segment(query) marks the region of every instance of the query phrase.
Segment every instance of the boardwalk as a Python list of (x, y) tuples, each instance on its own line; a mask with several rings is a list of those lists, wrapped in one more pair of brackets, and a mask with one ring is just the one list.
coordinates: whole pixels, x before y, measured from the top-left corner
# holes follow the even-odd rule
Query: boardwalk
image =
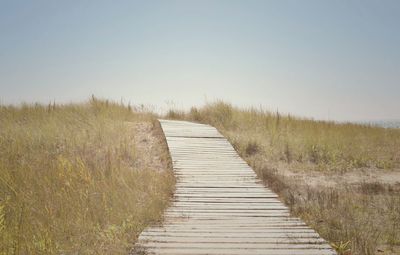
[(227, 140), (214, 127), (189, 122), (161, 120), (161, 124), (165, 134), (172, 159), (174, 171), (177, 178), (176, 191), (171, 206), (166, 211), (163, 225), (150, 227), (141, 233), (135, 249), (137, 254), (161, 254), (165, 255), (192, 254), (218, 254), (243, 255), (264, 254), (311, 255), (336, 254), (326, 242), (318, 234), (299, 219), (290, 216), (288, 208), (277, 199), (277, 195), (263, 185), (257, 178), (254, 172), (239, 156)]

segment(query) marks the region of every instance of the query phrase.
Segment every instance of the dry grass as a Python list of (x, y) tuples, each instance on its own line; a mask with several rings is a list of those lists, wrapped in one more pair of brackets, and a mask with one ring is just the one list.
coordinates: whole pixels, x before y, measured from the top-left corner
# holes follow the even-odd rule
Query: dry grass
[(262, 166), (260, 164), (256, 169), (259, 176), (264, 179), (269, 186), (278, 193), (294, 214), (300, 217), (320, 233), (322, 237), (331, 242), (333, 246), (337, 246), (341, 243), (348, 243), (347, 248), (341, 251), (349, 249), (351, 252), (343, 253), (338, 254), (398, 254), (400, 242), (400, 193), (398, 187), (394, 187), (377, 183), (371, 184), (361, 184), (358, 186), (352, 186), (346, 185), (335, 187), (325, 188), (321, 186), (317, 187), (308, 186), (286, 177), (280, 175), (278, 170), (269, 168), (267, 165)]
[(156, 147), (165, 146), (153, 115), (134, 112), (132, 108), (113, 103), (92, 98), (89, 103), (77, 105), (40, 105), (0, 106), (0, 254), (126, 254), (140, 231), (148, 224), (158, 220), (173, 190), (174, 181), (166, 148), (156, 151), (160, 162), (154, 165), (151, 160), (138, 160), (139, 158), (155, 156), (143, 151), (136, 144), (135, 123), (142, 122), (153, 127), (151, 133), (155, 137)]
[(240, 151), (246, 150), (246, 146), (253, 146), (252, 142), (256, 142), (260, 149), (269, 160), (276, 161), (311, 163), (313, 168), (318, 170), (341, 171), (341, 172), (360, 167), (376, 167), (382, 169), (392, 169), (400, 166), (400, 130), (375, 127), (348, 123), (342, 124), (337, 124), (333, 122), (319, 121), (298, 118), (288, 115), (284, 115), (254, 108), (246, 109), (239, 109), (222, 102), (216, 102), (205, 106), (201, 109), (192, 108), (190, 112), (186, 113), (172, 110), (166, 116), (173, 119), (187, 118), (191, 120), (210, 124), (216, 127), (236, 145)]
[(356, 186), (338, 183), (335, 187), (314, 186), (283, 176), (277, 166), (281, 164), (290, 169), (340, 175), (346, 172), (361, 168), (366, 169), (382, 169), (379, 171), (394, 171), (400, 167), (400, 130), (381, 128), (352, 124), (341, 124), (297, 118), (292, 116), (273, 113), (260, 109), (239, 109), (223, 102), (215, 102), (200, 109), (192, 108), (188, 113), (171, 110), (166, 116), (170, 118), (190, 120), (210, 124), (218, 128), (230, 141), (239, 153), (268, 185), (279, 194), (295, 215), (301, 217), (336, 247), (340, 254), (397, 254), (400, 243), (400, 204), (399, 187), (374, 183), (360, 183)]

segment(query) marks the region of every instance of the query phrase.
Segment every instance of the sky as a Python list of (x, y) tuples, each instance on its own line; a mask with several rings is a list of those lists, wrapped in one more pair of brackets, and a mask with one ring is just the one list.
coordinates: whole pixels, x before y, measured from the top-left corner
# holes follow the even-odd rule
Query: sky
[(359, 121), (363, 120), (400, 119), (400, 1), (379, 0), (297, 1), (251, 1), (220, 0), (210, 1), (131, 1), (87, 0), (43, 1), (0, 0), (0, 103), (5, 104), (18, 104), (22, 102), (78, 102), (86, 100), (93, 94), (98, 97), (134, 104), (152, 105), (155, 109), (164, 110), (170, 107), (186, 109), (219, 99), (243, 107), (253, 106), (318, 119)]

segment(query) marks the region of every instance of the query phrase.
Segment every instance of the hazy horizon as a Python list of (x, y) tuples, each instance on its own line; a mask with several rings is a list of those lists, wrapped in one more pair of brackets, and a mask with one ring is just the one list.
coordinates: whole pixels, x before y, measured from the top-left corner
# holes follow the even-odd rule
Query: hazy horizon
[(400, 1), (381, 1), (184, 1), (120, 1), (116, 2), (104, 1), (88, 2), (62, 1), (1, 1), (0, 9), (0, 102), (4, 104), (17, 104), (21, 102), (62, 103), (85, 101), (92, 95), (117, 101), (123, 99), (125, 103), (152, 105), (161, 110), (173, 106), (184, 109), (218, 99), (226, 101), (238, 106), (261, 106), (265, 108), (308, 118), (343, 121), (400, 120), (400, 114), (400, 34), (397, 29), (400, 24)]

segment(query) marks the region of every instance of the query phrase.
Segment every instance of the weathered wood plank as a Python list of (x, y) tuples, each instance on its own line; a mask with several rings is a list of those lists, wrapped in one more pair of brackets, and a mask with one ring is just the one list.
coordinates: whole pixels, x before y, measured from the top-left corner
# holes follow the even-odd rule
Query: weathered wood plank
[(284, 255), (307, 255), (336, 254), (328, 244), (318, 234), (299, 219), (291, 216), (287, 207), (279, 201), (278, 196), (266, 187), (246, 162), (242, 160), (228, 141), (213, 127), (205, 125), (183, 121), (161, 120), (161, 124), (167, 141), (173, 164), (174, 173), (177, 179), (175, 194), (168, 209), (164, 212), (164, 222), (160, 225), (147, 228), (141, 234), (133, 252), (138, 254), (193, 255), (211, 254), (250, 255), (269, 254)]
[[(144, 243), (143, 247), (159, 248), (192, 248), (205, 249), (203, 248), (212, 249), (216, 249), (221, 248), (221, 244), (217, 243), (212, 243), (186, 242), (182, 243), (166, 242), (161, 243), (159, 242), (149, 242), (145, 244)], [(238, 242), (240, 243), (231, 242), (229, 244), (229, 248), (234, 249), (278, 249), (280, 246), (275, 243), (248, 243)], [(303, 244), (289, 243), (285, 245), (285, 249), (330, 249), (330, 246), (325, 244)]]
[(218, 226), (222, 228), (225, 228), (229, 226), (263, 226), (267, 227), (272, 226), (287, 226), (300, 225), (305, 226), (305, 223), (298, 219), (287, 219), (290, 217), (272, 217), (265, 219), (266, 218), (261, 219), (257, 218), (246, 219), (240, 218), (229, 218), (229, 220), (225, 219), (192, 219), (182, 218), (166, 218), (161, 227), (164, 226), (178, 225), (181, 226), (200, 226), (198, 225), (207, 226)]
[(303, 255), (332, 255), (336, 253), (331, 250), (326, 250), (314, 249), (316, 250), (308, 249), (255, 249), (234, 249), (225, 247), (220, 249), (203, 249), (185, 248), (187, 249), (179, 248), (170, 249), (160, 248), (148, 248), (146, 254), (152, 255), (150, 254), (175, 255), (245, 255), (243, 254), (250, 255)]
[(226, 232), (222, 233), (209, 232), (205, 233), (199, 233), (187, 232), (183, 233), (165, 232), (148, 232), (144, 231), (141, 235), (143, 237), (148, 236), (152, 236), (156, 238), (159, 237), (215, 237), (219, 237), (246, 238), (244, 237), (251, 238), (286, 238), (290, 239), (305, 238), (319, 238), (319, 235), (316, 233), (296, 233), (268, 232), (248, 233), (242, 232), (244, 233), (230, 233)]

